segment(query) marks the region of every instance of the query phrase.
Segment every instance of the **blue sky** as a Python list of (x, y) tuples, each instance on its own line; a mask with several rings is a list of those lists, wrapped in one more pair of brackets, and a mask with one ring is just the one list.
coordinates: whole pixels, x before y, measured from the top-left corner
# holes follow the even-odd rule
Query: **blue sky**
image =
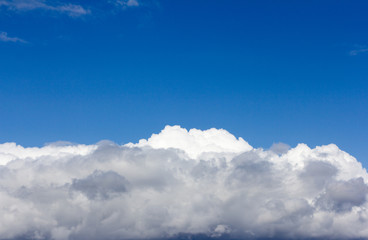
[(0, 142), (13, 141), (25, 146), (40, 146), (47, 142), (62, 140), (83, 143), (94, 143), (102, 139), (109, 139), (119, 143), (133, 142), (159, 131), (166, 125), (178, 124), (186, 128), (223, 128), (248, 141), (252, 146), (268, 148), (275, 142), (284, 142), (292, 146), (302, 142), (311, 146), (334, 143), (357, 158), (368, 168), (368, 82), (368, 22), (366, 1), (276, 1), (272, 0), (236, 1), (171, 1), (167, 0), (113, 1), (78, 1), (0, 0)]

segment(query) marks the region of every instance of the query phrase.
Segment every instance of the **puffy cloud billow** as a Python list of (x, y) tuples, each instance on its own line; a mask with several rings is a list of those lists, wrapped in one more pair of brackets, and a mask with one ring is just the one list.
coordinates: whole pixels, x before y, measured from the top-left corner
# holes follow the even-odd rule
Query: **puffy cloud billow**
[(368, 173), (356, 159), (333, 144), (317, 147), (313, 149), (302, 143), (291, 149), (285, 144), (276, 144), (268, 150), (254, 148), (241, 138), (237, 138), (225, 130), (211, 129), (204, 131), (193, 129), (189, 131), (178, 126), (168, 126), (158, 134), (154, 134), (148, 139), (135, 144), (118, 145), (104, 140), (94, 145), (78, 145), (55, 143), (39, 148), (25, 148), (14, 143), (0, 144), (0, 239), (71, 239), (75, 240), (84, 239), (196, 239), (212, 238), (217, 239), (266, 239), (270, 238), (287, 239), (368, 239)]

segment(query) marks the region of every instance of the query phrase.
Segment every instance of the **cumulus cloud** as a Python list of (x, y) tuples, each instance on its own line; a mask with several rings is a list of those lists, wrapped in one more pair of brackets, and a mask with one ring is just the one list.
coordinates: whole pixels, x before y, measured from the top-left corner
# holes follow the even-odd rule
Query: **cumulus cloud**
[(166, 149), (172, 148), (175, 149), (179, 149), (183, 151), (193, 158), (197, 158), (204, 153), (238, 153), (251, 150), (252, 148), (244, 139), (240, 138), (237, 139), (231, 134), (225, 130), (221, 129), (211, 129), (203, 131), (196, 129), (190, 129), (189, 131), (179, 126), (167, 126), (158, 134), (153, 134), (148, 140), (144, 139), (140, 140), (138, 144), (130, 143), (126, 145), (132, 147), (142, 147), (148, 146), (157, 149), (161, 148)]
[(0, 7), (2, 6), (9, 10), (16, 11), (24, 11), (39, 10), (43, 10), (66, 14), (72, 17), (77, 17), (85, 15), (90, 13), (90, 10), (85, 8), (80, 5), (69, 3), (55, 3), (55, 1), (37, 0), (0, 0)]
[(282, 154), (287, 152), (290, 148), (290, 146), (284, 143), (278, 142), (280, 143), (273, 143), (270, 149), (272, 151), (278, 154)]
[(0, 32), (0, 41), (5, 42), (11, 42), (15, 43), (16, 42), (22, 43), (26, 43), (28, 42), (20, 38), (16, 37), (9, 37), (7, 33), (8, 32)]
[(123, 145), (103, 141), (93, 145), (63, 144), (50, 144), (40, 148), (25, 148), (14, 143), (0, 143), (0, 239), (139, 239), (206, 238), (225, 239), (229, 238), (246, 239), (269, 238), (304, 239), (318, 238), (339, 239), (368, 238), (368, 173), (356, 159), (333, 144), (312, 148), (302, 143), (292, 149), (281, 143), (268, 150), (253, 148), (241, 138), (236, 138), (224, 129), (211, 129), (203, 131), (196, 129), (187, 130), (177, 126), (167, 126), (158, 134), (153, 134), (149, 139)]

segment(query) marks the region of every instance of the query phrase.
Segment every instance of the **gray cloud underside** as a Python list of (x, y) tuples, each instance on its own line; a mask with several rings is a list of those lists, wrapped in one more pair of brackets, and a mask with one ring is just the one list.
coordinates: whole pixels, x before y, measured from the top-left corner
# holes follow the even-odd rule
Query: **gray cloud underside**
[[(174, 238), (184, 239), (229, 238), (242, 239), (271, 238), (306, 239), (320, 238), (339, 239), (368, 238), (368, 230), (367, 173), (356, 159), (332, 144), (311, 149), (303, 144), (291, 149), (285, 145), (279, 144), (268, 150), (250, 148), (242, 139), (231, 138), (226, 131), (213, 129), (206, 131), (188, 132), (176, 127), (167, 127), (162, 133), (140, 144), (117, 145), (106, 141), (93, 145), (49, 145), (42, 148), (24, 148), (11, 143), (0, 144), (0, 239), (151, 239)], [(206, 141), (211, 143), (212, 152), (199, 152), (193, 147)], [(228, 152), (236, 143), (240, 146)], [(209, 139), (217, 133), (216, 141)], [(157, 147), (153, 141), (159, 141), (161, 145)], [(166, 136), (174, 137), (168, 142)]]

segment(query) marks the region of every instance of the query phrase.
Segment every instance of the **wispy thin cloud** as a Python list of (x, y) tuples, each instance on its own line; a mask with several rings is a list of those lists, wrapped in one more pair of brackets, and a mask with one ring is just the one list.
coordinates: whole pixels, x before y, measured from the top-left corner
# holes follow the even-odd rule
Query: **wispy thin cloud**
[(358, 49), (351, 50), (349, 53), (350, 56), (355, 56), (359, 54), (366, 53), (368, 53), (368, 46), (360, 46), (358, 47), (356, 48)]
[(139, 4), (138, 0), (112, 0), (114, 1), (109, 1), (109, 3), (113, 5), (118, 9), (125, 9), (131, 7), (136, 7), (140, 6), (140, 2)]
[(16, 11), (24, 11), (39, 10), (43, 10), (61, 13), (73, 17), (77, 17), (85, 15), (90, 14), (90, 10), (83, 7), (84, 6), (69, 3), (61, 4), (49, 3), (48, 1), (40, 0), (0, 0), (0, 7), (2, 6), (6, 8), (7, 10)]
[(15, 43), (17, 42), (22, 43), (26, 43), (28, 42), (20, 38), (16, 37), (9, 37), (7, 33), (8, 32), (0, 32), (0, 41), (3, 42), (11, 42)]
[(128, 0), (127, 2), (127, 6), (139, 6), (139, 4), (137, 0)]

